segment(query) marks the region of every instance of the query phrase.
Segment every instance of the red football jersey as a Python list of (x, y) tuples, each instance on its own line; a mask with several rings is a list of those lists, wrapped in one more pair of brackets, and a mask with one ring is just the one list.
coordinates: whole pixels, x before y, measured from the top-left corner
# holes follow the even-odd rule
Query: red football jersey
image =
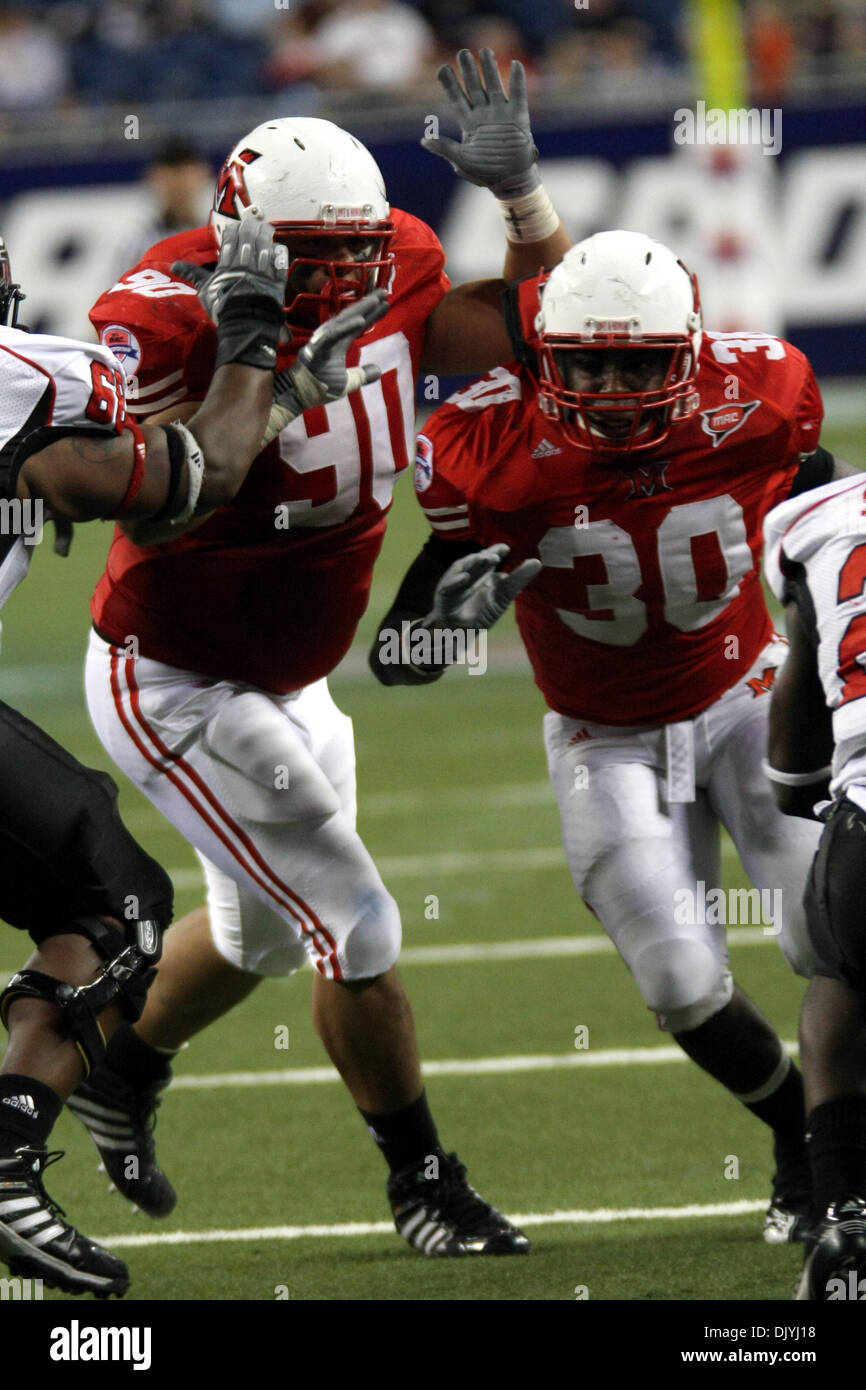
[(517, 620), (539, 685), (552, 709), (575, 718), (620, 725), (655, 724), (688, 718), (706, 708), (747, 671), (773, 631), (760, 582), (762, 520), (769, 509), (787, 496), (802, 457), (817, 448), (823, 406), (809, 363), (797, 349), (775, 337), (753, 334), (704, 334), (697, 384), (701, 399), (697, 413), (675, 425), (655, 457), (639, 454), (622, 466), (568, 441), (556, 423), (541, 413), (531, 372), (516, 364), (497, 369), (459, 392), (433, 414), (419, 439), (415, 475), (418, 497), (436, 535), (511, 545), (509, 566), (538, 555), (545, 568), (516, 601)]
[[(426, 320), (448, 288), (442, 248), (430, 227), (393, 208), (395, 265), (387, 314), (348, 351), (347, 363), (374, 362), (382, 368), (382, 378), (349, 397), (305, 412), (258, 456), (236, 498), (198, 528), (165, 545), (138, 548), (118, 530), (91, 605), (96, 628), (112, 642), (136, 634), (142, 655), (219, 679), (239, 680), (278, 693), (288, 693), (326, 675), (345, 654), (368, 600), (372, 568), (380, 548), (394, 481), (411, 456), (414, 433), (414, 382), (423, 346)], [(90, 316), (101, 338), (121, 359), (128, 377), (130, 405), (140, 419), (206, 393), (215, 361), (216, 331), (192, 287), (171, 276), (173, 260), (212, 264), (218, 255), (212, 229), (203, 228), (161, 241), (94, 306)], [(279, 367), (288, 365), (294, 353), (281, 349)]]

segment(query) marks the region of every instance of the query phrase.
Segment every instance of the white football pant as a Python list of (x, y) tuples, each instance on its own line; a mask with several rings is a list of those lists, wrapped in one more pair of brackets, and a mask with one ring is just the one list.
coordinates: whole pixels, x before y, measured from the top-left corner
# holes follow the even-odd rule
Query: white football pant
[(142, 657), (133, 659), (92, 632), (86, 667), (86, 698), (96, 732), (116, 764), (195, 848), (205, 870), (213, 941), (224, 958), (241, 969), (263, 975), (285, 975), (297, 969), (307, 957), (325, 978), (356, 980), (379, 975), (393, 964), (400, 951), (400, 916), (355, 828), (355, 763), (351, 720), (337, 709), (324, 679), (291, 696), (278, 696), (232, 681), (216, 681)]
[(777, 638), (764, 649), (750, 672), (701, 715), (677, 725), (622, 728), (575, 720), (549, 711), (543, 724), (549, 769), (559, 806), (566, 857), (577, 891), (603, 925), (632, 974), (645, 1001), (667, 1031), (682, 1032), (698, 1027), (729, 1002), (733, 986), (728, 966), (726, 927), (748, 907), (751, 926), (761, 926), (756, 893), (747, 904), (744, 893), (710, 896), (720, 885), (720, 824), (728, 830), (747, 874), (773, 918), (768, 925), (795, 971), (808, 975), (813, 961), (802, 904), (806, 879), (822, 828), (819, 823), (785, 816), (778, 809), (760, 763), (766, 752), (770, 690), (762, 681), (767, 668), (782, 666), (788, 644)]

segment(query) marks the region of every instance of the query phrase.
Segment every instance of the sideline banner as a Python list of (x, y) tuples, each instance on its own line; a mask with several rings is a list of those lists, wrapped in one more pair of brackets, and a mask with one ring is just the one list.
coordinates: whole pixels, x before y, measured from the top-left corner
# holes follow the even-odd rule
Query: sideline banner
[[(866, 373), (866, 142), (866, 106), (787, 108), (776, 113), (726, 113), (697, 102), (693, 111), (680, 107), (667, 118), (569, 127), (564, 116), (537, 120), (544, 179), (574, 239), (612, 225), (643, 230), (672, 246), (701, 278), (707, 326), (784, 333), (807, 353), (819, 375)], [(138, 180), (144, 160), (131, 147), (129, 159), (5, 167), (0, 186), (0, 216), (16, 275), (27, 290), (26, 321), (43, 330), (90, 337), (85, 311), (117, 271), (117, 254), (142, 216), (147, 202)], [(383, 169), (391, 201), (430, 222), (444, 241), (454, 281), (499, 274), (502, 251), (501, 219), (489, 193), (458, 181), (444, 162), (428, 156), (413, 139), (368, 144)], [(736, 144), (720, 144), (726, 118)], [(225, 151), (212, 150), (215, 168)]]

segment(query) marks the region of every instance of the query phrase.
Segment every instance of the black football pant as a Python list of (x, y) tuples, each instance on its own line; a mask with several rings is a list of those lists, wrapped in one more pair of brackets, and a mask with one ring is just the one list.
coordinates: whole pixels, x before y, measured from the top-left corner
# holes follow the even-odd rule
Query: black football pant
[(96, 916), (158, 921), (164, 929), (172, 919), (172, 884), (161, 866), (142, 849), (124, 827), (117, 809), (117, 789), (110, 776), (82, 765), (38, 727), (0, 701), (0, 917), (13, 927), (27, 931), (37, 944), (47, 937), (76, 930), (75, 919)]

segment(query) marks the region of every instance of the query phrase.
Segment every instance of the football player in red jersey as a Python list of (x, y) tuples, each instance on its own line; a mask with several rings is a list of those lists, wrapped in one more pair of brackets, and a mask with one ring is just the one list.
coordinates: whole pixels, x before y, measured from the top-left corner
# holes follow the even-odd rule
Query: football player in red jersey
[[(461, 390), (432, 415), (419, 442), (415, 485), (434, 534), (405, 577), (370, 659), (384, 684), (424, 682), (446, 669), (414, 631), (487, 627), (510, 596), (501, 559), (540, 570), (517, 601), (517, 621), (539, 686), (550, 708), (543, 722), (549, 767), (559, 804), (566, 855), (576, 888), (616, 944), (649, 1007), (686, 1052), (774, 1130), (776, 1173), (765, 1238), (792, 1239), (806, 1227), (809, 1182), (804, 1150), (802, 1081), (775, 1032), (733, 981), (728, 967), (725, 925), (747, 909), (760, 922), (759, 895), (790, 964), (805, 974), (812, 963), (799, 901), (817, 830), (780, 815), (761, 769), (770, 689), (785, 652), (764, 603), (759, 574), (762, 518), (773, 503), (829, 478), (835, 462), (817, 443), (823, 408), (810, 366), (799, 350), (771, 335), (703, 333), (696, 283), (668, 248), (638, 233), (611, 230), (572, 247), (556, 270), (515, 288), (511, 315), (519, 359)], [(719, 825), (727, 827), (757, 894), (727, 897), (720, 890)]]
[[(75, 1230), (45, 1191), (41, 1174), (61, 1153), (47, 1153), (47, 1141), (66, 1097), (100, 1059), (119, 1018), (138, 1018), (171, 915), (172, 891), (169, 877), (129, 834), (117, 814), (115, 784), (103, 774), (85, 767), (17, 711), (0, 702), (0, 916), (11, 926), (30, 934), (36, 950), (0, 993), (0, 1016), (10, 1036), (0, 1067), (0, 1257), (13, 1272), (74, 1293), (123, 1294), (130, 1283), (125, 1263)], [(67, 550), (72, 522), (108, 517), (177, 537), (227, 500), (241, 483), (272, 421), (275, 349), (282, 331), (287, 255), (263, 220), (249, 214), (223, 241), (215, 279), (220, 291), (215, 371), (211, 388), (188, 425), (137, 425), (127, 416), (124, 378), (115, 357), (105, 347), (29, 332), (16, 324), (21, 288), (13, 281), (4, 242), (0, 239), (0, 487), (4, 523), (0, 540), (0, 607), (26, 575), (45, 514), (57, 524), (60, 554)], [(342, 313), (313, 336), (294, 372), (297, 392), (333, 391), (349, 340), (382, 311), (377, 299)], [(345, 373), (347, 388), (360, 386), (362, 378)]]
[[(295, 409), (298, 379), (283, 386), (283, 369), (310, 333), (360, 296), (385, 290), (389, 309), (348, 356), (351, 363), (377, 362), (382, 377), (351, 396), (302, 413), (261, 453), (235, 501), (178, 543), (145, 549), (118, 533), (95, 595), (87, 681), (89, 705), (98, 733), (117, 763), (196, 847), (206, 873), (209, 906), (171, 931), (146, 1017), (113, 1040), (106, 1066), (70, 1102), (89, 1129), (118, 1188), (154, 1216), (172, 1209), (176, 1195), (155, 1162), (149, 1117), (168, 1075), (167, 1054), (248, 994), (263, 976), (291, 973), (309, 957), (315, 966), (313, 999), (316, 1028), (390, 1166), (389, 1197), (399, 1232), (417, 1249), (434, 1256), (525, 1252), (528, 1240), (470, 1188), (457, 1155), (443, 1153), (423, 1089), (409, 1004), (394, 967), (400, 940), (399, 915), (355, 829), (354, 761), (350, 723), (330, 699), (325, 678), (345, 653), (367, 601), (395, 477), (412, 457), (415, 372), (483, 370), (508, 351), (498, 280), (449, 289), (441, 246), (428, 226), (389, 205), (377, 164), (354, 136), (321, 119), (288, 118), (266, 122), (237, 143), (219, 176), (211, 225), (159, 244), (97, 302), (91, 316), (104, 341), (125, 345), (140, 418), (190, 410), (213, 372), (213, 330), (189, 283), (210, 295), (207, 273), (221, 238), (250, 201), (259, 206), (290, 254), (286, 315), (293, 341), (279, 352), (277, 401)], [(538, 177), (520, 64), (514, 65), (506, 98), (491, 53), (484, 51), (480, 75), (470, 54), (460, 54), (463, 87), (448, 68), (443, 78), (461, 127), (462, 143), (432, 138), (424, 143), (499, 198), (507, 229), (506, 281), (557, 261), (569, 243)], [(128, 1154), (138, 1157), (138, 1178), (129, 1179)]]

